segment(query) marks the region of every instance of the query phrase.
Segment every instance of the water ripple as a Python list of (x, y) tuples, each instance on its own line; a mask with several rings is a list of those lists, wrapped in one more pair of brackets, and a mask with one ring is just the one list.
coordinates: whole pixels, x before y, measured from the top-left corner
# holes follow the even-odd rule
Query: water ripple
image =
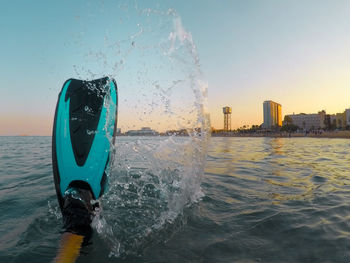
[[(204, 195), (199, 202), (184, 207), (182, 214), (172, 222), (163, 224), (159, 231), (149, 235), (144, 223), (150, 221), (157, 222), (166, 206), (159, 197), (176, 181), (177, 176), (166, 170), (164, 176), (157, 178), (147, 173), (141, 159), (130, 167), (128, 175), (118, 174), (120, 183), (106, 200), (115, 199), (121, 201), (114, 204), (119, 208), (112, 213), (110, 205), (106, 204), (104, 212), (111, 213), (118, 229), (118, 238), (128, 240), (137, 253), (124, 258), (108, 258), (110, 250), (104, 238), (97, 234), (92, 237), (92, 245), (83, 248), (79, 262), (260, 262), (350, 262), (350, 179), (349, 168), (350, 152), (348, 140), (341, 139), (277, 138), (212, 138), (207, 159), (207, 165), (201, 186)], [(50, 262), (55, 255), (59, 240), (62, 224), (53, 185), (50, 158), (50, 138), (23, 138), (0, 138), (0, 206), (5, 213), (0, 213), (0, 262)], [(138, 238), (138, 233), (144, 233), (142, 239)], [(153, 146), (151, 138), (147, 144)], [(140, 209), (139, 200), (144, 209)]]
[[(239, 245), (235, 244), (228, 238), (213, 244), (208, 244), (208, 249), (212, 251), (213, 247), (227, 255), (228, 262), (349, 262), (349, 252), (350, 210), (349, 163), (350, 155), (349, 144), (347, 140), (297, 138), (293, 139), (285, 138), (213, 138), (212, 147), (209, 148), (209, 155), (205, 178), (202, 186), (206, 191), (208, 198), (203, 199), (202, 207), (208, 208), (207, 214), (216, 214), (207, 219), (218, 223), (218, 218), (231, 223), (222, 224), (217, 227), (224, 228), (231, 232), (231, 237), (240, 240)], [(231, 253), (228, 252), (230, 246)]]

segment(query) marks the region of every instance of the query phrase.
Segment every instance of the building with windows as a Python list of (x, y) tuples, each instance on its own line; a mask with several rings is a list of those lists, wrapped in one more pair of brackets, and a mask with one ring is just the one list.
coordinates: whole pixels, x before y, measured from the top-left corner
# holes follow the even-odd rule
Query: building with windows
[(337, 129), (348, 129), (350, 126), (350, 109), (346, 109), (343, 113), (338, 113), (330, 115), (330, 126)]
[(311, 130), (320, 129), (324, 129), (325, 127), (326, 113), (325, 111), (320, 111), (320, 112), (313, 114), (309, 114), (301, 113), (299, 114), (285, 115), (293, 122), (291, 123), (299, 127), (299, 129), (302, 129), (307, 131)]
[(152, 128), (146, 127), (142, 127), (141, 130), (130, 130), (126, 132), (126, 135), (131, 136), (157, 136), (160, 134), (156, 131), (151, 129)]
[(336, 113), (334, 118), (335, 120), (337, 130), (338, 129), (345, 129), (346, 127), (346, 112), (342, 112), (344, 113)]
[(266, 129), (270, 129), (282, 126), (282, 108), (281, 104), (268, 100), (269, 101), (264, 101), (263, 106), (263, 114), (264, 120), (263, 127)]
[(349, 127), (350, 125), (350, 109), (346, 109), (345, 112), (345, 118), (346, 126)]

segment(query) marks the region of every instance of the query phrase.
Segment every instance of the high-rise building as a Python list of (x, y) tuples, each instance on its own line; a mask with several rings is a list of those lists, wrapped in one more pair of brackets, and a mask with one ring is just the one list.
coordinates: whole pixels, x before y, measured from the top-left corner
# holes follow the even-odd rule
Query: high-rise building
[(282, 126), (282, 108), (281, 104), (268, 100), (269, 101), (264, 101), (263, 105), (263, 109), (264, 121), (263, 126), (265, 129), (269, 129)]

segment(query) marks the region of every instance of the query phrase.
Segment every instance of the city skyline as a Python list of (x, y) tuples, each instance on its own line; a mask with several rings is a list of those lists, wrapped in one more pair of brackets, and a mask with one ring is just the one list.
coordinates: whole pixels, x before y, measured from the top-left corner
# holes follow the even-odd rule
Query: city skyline
[[(318, 110), (314, 112), (305, 112), (307, 111), (295, 112), (294, 111), (291, 113), (283, 114), (283, 110), (281, 110), (281, 121), (279, 126), (281, 126), (285, 116), (296, 115), (303, 115), (318, 114), (321, 112), (325, 112), (329, 115), (333, 115), (342, 114), (346, 112), (350, 112), (350, 106), (346, 108), (337, 112), (334, 112), (330, 113), (323, 109), (323, 108)], [(262, 116), (262, 121), (259, 123), (251, 123), (245, 122), (244, 124), (240, 126), (233, 124), (236, 128), (234, 129), (240, 128), (243, 126), (249, 126), (256, 125), (261, 126), (259, 125), (264, 125), (264, 117), (263, 117)], [(278, 104), (279, 106), (283, 106), (282, 104), (269, 100), (265, 100), (264, 103), (265, 105), (265, 102), (270, 102)], [(214, 127), (212, 124), (212, 127), (219, 130), (223, 128), (220, 127)], [(224, 117), (222, 117), (223, 121), (222, 126), (224, 126)], [(264, 111), (265, 110), (261, 110), (262, 114), (264, 116)]]
[[(192, 105), (197, 101), (182, 100), (181, 87), (181, 78), (175, 78), (160, 57), (165, 40), (171, 40), (170, 28), (174, 20), (175, 33), (183, 34), (177, 39), (193, 43), (193, 61), (188, 62), (189, 71), (198, 66), (203, 76), (201, 80), (208, 84), (207, 111), (210, 115), (211, 126), (219, 129), (223, 128), (222, 106), (232, 107), (232, 129), (247, 125), (260, 125), (263, 121), (261, 103), (267, 99), (281, 103), (283, 107), (283, 116), (294, 113), (315, 113), (322, 110), (332, 115), (350, 107), (350, 37), (349, 26), (350, 1), (244, 1), (198, 1), (136, 1), (134, 5), (124, 1), (85, 2), (64, 0), (50, 3), (43, 1), (32, 3), (20, 1), (21, 9), (17, 3), (7, 2), (0, 11), (0, 26), (3, 38), (0, 53), (0, 68), (2, 75), (0, 82), (1, 97), (0, 102), (0, 135), (51, 135), (54, 112), (58, 94), (64, 81), (69, 78), (83, 78), (110, 74), (116, 78), (119, 90), (119, 127), (123, 130), (137, 129), (147, 125), (158, 130), (166, 130), (171, 126), (184, 126), (196, 118), (189, 107), (179, 109), (178, 105)], [(159, 45), (159, 50), (137, 49), (143, 43)], [(168, 105), (173, 107), (175, 114), (186, 119), (172, 118)], [(157, 35), (152, 28), (165, 30)], [(170, 15), (173, 9), (178, 14), (174, 18)], [(117, 49), (111, 43), (119, 44)], [(179, 72), (181, 68), (173, 64)], [(169, 46), (170, 52), (176, 50)], [(131, 48), (137, 50), (133, 54)], [(184, 110), (189, 108), (187, 115)]]

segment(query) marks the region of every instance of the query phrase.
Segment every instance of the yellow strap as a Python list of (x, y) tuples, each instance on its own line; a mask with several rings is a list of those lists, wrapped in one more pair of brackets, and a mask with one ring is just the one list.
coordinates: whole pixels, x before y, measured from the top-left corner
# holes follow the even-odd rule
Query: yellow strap
[(60, 244), (59, 252), (53, 262), (56, 263), (74, 263), (80, 252), (81, 245), (83, 241), (84, 236), (74, 234), (67, 232), (63, 234)]

